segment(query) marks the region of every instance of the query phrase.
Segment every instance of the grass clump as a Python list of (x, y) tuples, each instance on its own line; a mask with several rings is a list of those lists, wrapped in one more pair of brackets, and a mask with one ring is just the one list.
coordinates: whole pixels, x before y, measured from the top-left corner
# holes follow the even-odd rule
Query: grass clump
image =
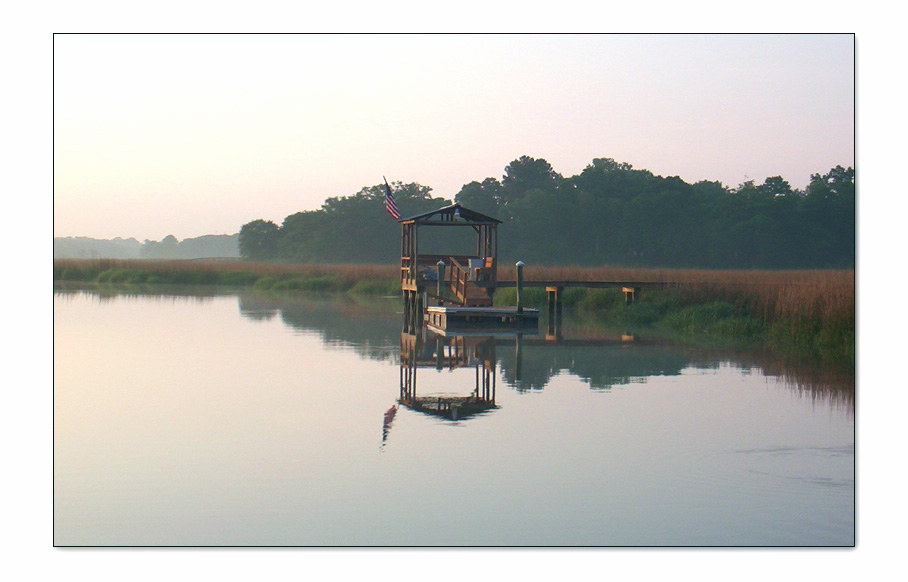
[(348, 291), (349, 293), (357, 295), (383, 296), (384, 297), (400, 295), (401, 289), (400, 283), (395, 280), (380, 280), (369, 279), (356, 281)]
[(225, 272), (220, 275), (220, 283), (225, 285), (236, 286), (246, 286), (253, 285), (262, 277), (254, 273), (238, 271), (234, 272)]
[(291, 276), (265, 276), (258, 279), (254, 285), (256, 289), (281, 292), (296, 291), (319, 293), (344, 293), (351, 287), (352, 283), (335, 277), (327, 276)]
[(141, 284), (145, 283), (149, 277), (148, 273), (136, 269), (126, 268), (112, 268), (101, 272), (97, 275), (96, 280), (98, 283), (121, 284)]
[[(523, 289), (523, 307), (543, 309), (547, 304), (547, 296), (545, 289), (537, 287), (532, 287)], [(516, 288), (510, 287), (507, 287), (496, 290), (493, 296), (493, 303), (497, 306), (515, 306), (517, 303), (517, 295)]]
[(664, 326), (672, 330), (692, 336), (697, 335), (708, 335), (729, 338), (753, 338), (759, 336), (763, 333), (763, 324), (756, 319), (739, 311), (735, 306), (726, 302), (716, 301), (703, 304), (697, 304), (685, 305), (667, 312), (662, 321)]
[(623, 293), (616, 289), (588, 289), (570, 288), (565, 290), (563, 300), (563, 305), (570, 307), (575, 307), (584, 311), (591, 312), (607, 310), (620, 306), (624, 303)]

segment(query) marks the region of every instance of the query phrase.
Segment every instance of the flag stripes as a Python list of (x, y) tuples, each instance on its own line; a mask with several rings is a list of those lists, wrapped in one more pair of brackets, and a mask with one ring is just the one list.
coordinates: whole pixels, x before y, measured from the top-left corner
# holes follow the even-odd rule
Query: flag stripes
[(386, 188), (385, 201), (385, 207), (389, 214), (395, 219), (400, 219), (400, 213), (390, 187), (385, 177), (383, 176)]

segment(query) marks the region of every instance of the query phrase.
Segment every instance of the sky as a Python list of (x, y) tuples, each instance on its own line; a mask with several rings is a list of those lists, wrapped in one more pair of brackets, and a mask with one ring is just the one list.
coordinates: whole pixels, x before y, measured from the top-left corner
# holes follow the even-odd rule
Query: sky
[(53, 38), (53, 236), (117, 237), (159, 240), (171, 234), (181, 239), (210, 234), (234, 234), (247, 222), (261, 218), (279, 223), (291, 213), (319, 208), (327, 197), (348, 196), (386, 179), (430, 186), (434, 195), (452, 199), (465, 183), (503, 175), (505, 166), (522, 155), (545, 159), (563, 176), (577, 175), (595, 158), (604, 157), (685, 181), (716, 180), (729, 187), (778, 175), (802, 189), (813, 174), (855, 164), (855, 37), (850, 34), (769, 34), (371, 35), (337, 34), (274, 35), (56, 34)]

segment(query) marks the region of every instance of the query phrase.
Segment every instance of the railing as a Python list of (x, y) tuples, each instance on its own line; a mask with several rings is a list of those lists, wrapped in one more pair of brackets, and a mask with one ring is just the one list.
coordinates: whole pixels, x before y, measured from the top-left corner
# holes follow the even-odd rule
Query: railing
[[(466, 255), (439, 255), (419, 254), (414, 262), (413, 257), (405, 256), (401, 257), (401, 280), (418, 280), (422, 282), (435, 279), (426, 279), (423, 274), (426, 270), (433, 274), (437, 272), (437, 262), (440, 260), (444, 261), (446, 265), (450, 266), (455, 260), (463, 264), (468, 264), (468, 260), (473, 257)], [(449, 269), (446, 269), (445, 281), (448, 282), (452, 279), (449, 275)]]
[(413, 266), (412, 262), (411, 257), (407, 256), (401, 256), (401, 264), (400, 279), (402, 283), (403, 283), (414, 278), (411, 272)]
[(421, 254), (416, 257), (401, 256), (401, 283), (406, 286), (412, 285), (418, 288), (434, 288), (437, 284), (438, 262), (442, 260), (445, 264), (442, 287), (451, 290), (460, 302), (465, 302), (469, 299), (468, 290), (474, 287), (484, 287), (490, 283), (494, 284), (496, 277), (495, 262), (493, 258), (483, 258), (472, 255), (445, 255)]
[(466, 298), (466, 291), (468, 283), (470, 279), (470, 271), (459, 262), (456, 257), (450, 257), (451, 262), (450, 271), (450, 282), (451, 288), (457, 298), (463, 303)]

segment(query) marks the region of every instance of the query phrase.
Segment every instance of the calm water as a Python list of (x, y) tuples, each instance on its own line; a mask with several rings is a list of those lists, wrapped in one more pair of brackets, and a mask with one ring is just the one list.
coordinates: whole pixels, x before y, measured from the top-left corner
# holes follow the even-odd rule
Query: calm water
[(565, 329), (565, 341), (555, 345), (540, 338), (437, 337), (432, 333), (403, 334), (398, 300), (364, 304), (328, 300), (266, 299), (252, 295), (115, 295), (54, 291), (54, 539), (56, 545), (176, 545), (709, 546), (854, 545), (855, 532), (854, 385), (785, 370), (773, 364), (675, 348), (581, 329)]

